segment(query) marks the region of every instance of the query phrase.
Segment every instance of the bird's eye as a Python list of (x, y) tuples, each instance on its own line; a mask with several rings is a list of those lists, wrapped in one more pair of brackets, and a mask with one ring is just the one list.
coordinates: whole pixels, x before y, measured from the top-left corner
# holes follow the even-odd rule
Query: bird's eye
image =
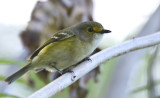
[(89, 32), (93, 32), (93, 28), (91, 27), (89, 28), (88, 29)]

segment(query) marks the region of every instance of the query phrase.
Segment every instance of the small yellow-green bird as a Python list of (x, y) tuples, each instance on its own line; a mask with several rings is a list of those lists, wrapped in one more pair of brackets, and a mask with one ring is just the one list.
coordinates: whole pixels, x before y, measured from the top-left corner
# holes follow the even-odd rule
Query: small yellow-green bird
[(62, 74), (63, 73), (62, 70), (67, 68), (71, 66), (76, 64), (86, 58), (97, 48), (98, 44), (101, 40), (104, 33), (108, 33), (112, 32), (109, 30), (105, 30), (101, 24), (100, 23), (88, 21), (89, 22), (83, 22), (67, 28), (56, 33), (48, 40), (36, 50), (34, 52), (31, 56), (29, 62), (22, 68), (18, 71), (4, 80), (10, 84), (11, 83), (17, 79), (21, 76), (28, 71), (32, 69), (35, 69), (35, 71), (39, 71), (43, 69), (45, 69), (49, 71), (57, 71), (61, 73)]

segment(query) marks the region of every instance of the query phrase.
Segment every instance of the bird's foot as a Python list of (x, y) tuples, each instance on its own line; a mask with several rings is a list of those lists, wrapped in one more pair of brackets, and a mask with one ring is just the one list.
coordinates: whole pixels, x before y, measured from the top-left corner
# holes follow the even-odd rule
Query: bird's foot
[(73, 82), (76, 77), (75, 73), (73, 73), (75, 72), (70, 69), (65, 70), (61, 71), (64, 72), (62, 74), (69, 73), (73, 74), (72, 75), (71, 79)]
[(93, 61), (88, 57), (87, 57), (83, 60), (88, 61)]

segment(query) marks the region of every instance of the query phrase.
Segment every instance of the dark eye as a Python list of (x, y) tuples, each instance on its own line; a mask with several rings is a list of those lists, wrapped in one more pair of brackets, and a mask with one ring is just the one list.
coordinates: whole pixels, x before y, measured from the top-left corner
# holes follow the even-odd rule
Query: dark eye
[(89, 32), (93, 32), (93, 28), (91, 26), (88, 30)]

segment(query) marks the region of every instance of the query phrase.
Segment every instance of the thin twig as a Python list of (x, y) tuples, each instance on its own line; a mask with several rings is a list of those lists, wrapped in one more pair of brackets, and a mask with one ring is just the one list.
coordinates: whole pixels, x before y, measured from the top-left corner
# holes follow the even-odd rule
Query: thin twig
[(80, 64), (76, 67), (73, 70), (76, 76), (75, 80), (73, 82), (71, 79), (71, 74), (68, 73), (63, 75), (54, 81), (50, 83), (44, 87), (37, 91), (28, 98), (45, 98), (53, 96), (53, 95), (70, 85), (77, 80), (83, 76), (87, 73), (95, 68), (100, 64), (113, 58), (124, 54), (129, 52), (132, 51), (144, 48), (153, 46), (154, 45), (160, 44), (160, 32), (157, 33), (143, 37), (139, 38), (136, 38), (125, 42), (121, 44), (104, 50), (90, 57), (90, 59), (93, 61), (86, 61)]
[[(138, 93), (145, 90), (149, 89), (148, 85), (143, 85), (145, 86), (141, 86), (136, 88), (132, 90), (131, 90), (130, 94), (133, 94)], [(155, 87), (156, 86), (160, 84), (160, 80), (156, 80), (154, 83)]]
[(157, 58), (158, 56), (158, 50), (159, 52), (158, 45), (154, 51), (154, 53), (152, 53), (149, 59), (151, 60), (148, 61), (147, 72), (147, 78), (148, 92), (148, 98), (156, 98), (156, 93), (154, 79), (153, 74), (153, 70), (155, 69), (153, 69)]

